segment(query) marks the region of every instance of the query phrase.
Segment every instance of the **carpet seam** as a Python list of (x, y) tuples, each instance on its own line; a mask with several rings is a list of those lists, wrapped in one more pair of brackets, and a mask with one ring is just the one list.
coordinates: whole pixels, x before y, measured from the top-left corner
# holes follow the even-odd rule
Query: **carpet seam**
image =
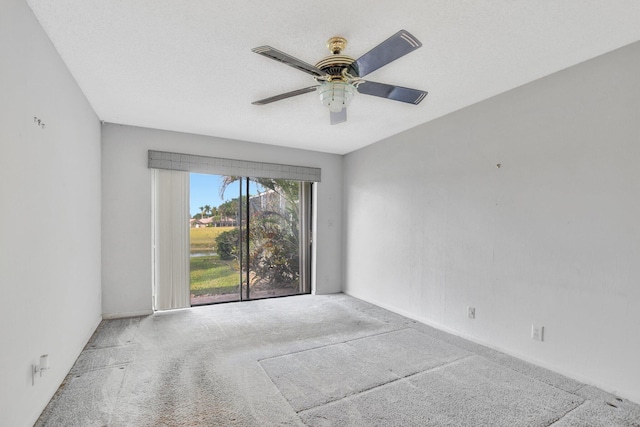
[(117, 348), (121, 347), (125, 347), (139, 345), (139, 343), (132, 342), (128, 342), (123, 344), (118, 344), (107, 346), (93, 346), (89, 345), (85, 346), (85, 349), (83, 349), (83, 352), (89, 352), (101, 350)]
[[(477, 355), (490, 362), (500, 366), (511, 371), (524, 376), (533, 380), (549, 386), (561, 391), (565, 393), (573, 395), (580, 399), (587, 400), (582, 397), (576, 394), (578, 390), (584, 388), (587, 384), (581, 383), (579, 384), (583, 384), (577, 389), (573, 391), (566, 390), (556, 385), (546, 381), (542, 379), (517, 370), (513, 368), (486, 357), (485, 355)], [(552, 371), (548, 371), (555, 375), (561, 375)], [(529, 362), (523, 361), (521, 362), (529, 364)], [(532, 366), (537, 367), (536, 365), (531, 364)]]
[(410, 328), (403, 328), (401, 329), (387, 331), (365, 336), (347, 340), (345, 341), (341, 341), (329, 344), (326, 344), (315, 347), (311, 347), (306, 349), (299, 350), (274, 356), (265, 357), (257, 360), (260, 363), (267, 360), (274, 359), (291, 355), (298, 354), (306, 352), (343, 344), (357, 340), (369, 338), (378, 336), (383, 335), (388, 333), (397, 332), (407, 329), (412, 329)]
[[(583, 398), (575, 393), (588, 385), (577, 381), (576, 381), (580, 386), (574, 390), (567, 390), (542, 379), (537, 376), (533, 376), (517, 370), (501, 363), (488, 357), (484, 354), (464, 348), (464, 347), (442, 339), (433, 336), (420, 331), (414, 328), (407, 328), (409, 329), (413, 329), (426, 335), (434, 339), (436, 339), (464, 351), (481, 357), (488, 361), (499, 365), (514, 372), (530, 378), (569, 394), (576, 395), (577, 398)], [(521, 359), (515, 358), (521, 362), (539, 368), (544, 369), (555, 375), (562, 375), (557, 373), (525, 361)], [(498, 350), (494, 350), (501, 354), (509, 356), (505, 353)], [(481, 344), (480, 344), (476, 344), (484, 348), (491, 349)]]
[[(551, 423), (547, 425), (547, 427), (551, 427), (563, 419), (572, 412), (573, 412), (580, 408), (581, 407), (590, 400), (586, 399), (583, 398), (582, 402), (563, 414), (559, 417), (551, 422)], [(581, 397), (576, 395), (575, 395), (577, 397)]]
[[(128, 375), (130, 375), (128, 367), (137, 361), (138, 352), (136, 351), (133, 356), (133, 360), (129, 362), (126, 362), (120, 365), (124, 370), (124, 372), (121, 383), (118, 389), (114, 402), (112, 411), (109, 416), (107, 427), (112, 425), (113, 418), (122, 399), (122, 391)], [(130, 344), (132, 345), (141, 346), (140, 342), (137, 341)]]
[(121, 399), (121, 394), (127, 376), (128, 370), (125, 366), (121, 382), (118, 389), (117, 393), (108, 418), (107, 426), (111, 426), (114, 415), (116, 412), (119, 403)]
[(324, 406), (330, 405), (343, 400), (362, 394), (367, 393), (371, 391), (400, 381), (407, 380), (412, 377), (425, 373), (435, 371), (460, 362), (466, 359), (476, 356), (475, 354), (471, 354), (459, 358), (430, 368), (428, 369), (406, 375), (381, 384), (376, 385), (341, 397), (336, 399), (330, 400), (321, 404), (298, 410), (293, 410), (298, 414)]
[(73, 376), (85, 374), (90, 372), (94, 372), (107, 369), (116, 368), (120, 368), (124, 367), (125, 368), (133, 362), (123, 362), (121, 363), (117, 363), (109, 365), (105, 365), (93, 368), (80, 370), (71, 370), (68, 375)]

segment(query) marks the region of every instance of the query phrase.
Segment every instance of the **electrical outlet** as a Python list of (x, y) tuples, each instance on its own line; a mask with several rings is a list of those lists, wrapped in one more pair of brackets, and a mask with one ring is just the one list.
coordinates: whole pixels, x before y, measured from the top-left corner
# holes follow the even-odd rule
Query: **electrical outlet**
[(544, 326), (537, 326), (533, 324), (532, 323), (531, 332), (531, 338), (534, 340), (542, 342), (544, 341)]
[(468, 317), (471, 319), (475, 319), (475, 307), (468, 307)]

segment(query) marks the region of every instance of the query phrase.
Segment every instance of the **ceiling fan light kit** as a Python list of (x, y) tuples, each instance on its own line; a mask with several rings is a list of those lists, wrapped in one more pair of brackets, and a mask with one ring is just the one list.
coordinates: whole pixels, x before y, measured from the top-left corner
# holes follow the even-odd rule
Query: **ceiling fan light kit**
[(310, 92), (315, 91), (319, 94), (321, 102), (330, 110), (330, 124), (337, 124), (346, 121), (346, 110), (356, 93), (360, 93), (418, 105), (423, 100), (428, 92), (419, 90), (390, 85), (363, 80), (362, 77), (403, 56), (422, 46), (416, 38), (405, 30), (401, 30), (356, 60), (351, 57), (341, 53), (347, 45), (347, 40), (341, 37), (333, 37), (328, 40), (327, 45), (332, 54), (324, 58), (314, 66), (269, 46), (263, 46), (252, 49), (252, 51), (312, 75), (318, 84), (253, 102), (254, 105), (262, 105)]
[(322, 104), (329, 108), (330, 111), (336, 113), (348, 107), (355, 94), (357, 91), (356, 87), (351, 84), (339, 81), (335, 82), (322, 82), (317, 88)]

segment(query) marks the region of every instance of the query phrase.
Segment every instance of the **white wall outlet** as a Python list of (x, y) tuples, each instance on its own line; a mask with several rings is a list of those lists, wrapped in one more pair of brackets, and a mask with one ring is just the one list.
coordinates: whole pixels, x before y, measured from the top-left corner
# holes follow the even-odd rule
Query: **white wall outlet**
[(540, 326), (532, 324), (531, 329), (531, 337), (533, 340), (540, 341), (540, 342), (544, 341), (544, 326)]
[(468, 307), (468, 318), (473, 319), (475, 319), (475, 307)]

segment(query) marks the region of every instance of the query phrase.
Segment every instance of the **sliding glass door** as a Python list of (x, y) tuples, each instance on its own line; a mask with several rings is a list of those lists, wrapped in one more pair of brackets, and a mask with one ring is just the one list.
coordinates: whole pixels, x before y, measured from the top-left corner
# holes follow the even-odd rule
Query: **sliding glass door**
[[(311, 183), (281, 179), (191, 174), (191, 235), (190, 280), (191, 305), (201, 305), (222, 302), (247, 300), (310, 293), (310, 271)], [(210, 180), (208, 192), (210, 196), (216, 193), (220, 196), (218, 202), (207, 203), (194, 200), (203, 190), (197, 187), (204, 177)], [(199, 206), (194, 214), (194, 204)]]
[(246, 178), (244, 184), (246, 197), (243, 209), (246, 229), (244, 235), (243, 283), (243, 299), (251, 299), (300, 294), (309, 291), (308, 263), (310, 243), (308, 230), (310, 222), (305, 217), (309, 211), (303, 207), (311, 200), (307, 195), (311, 184), (294, 181), (263, 178)]

